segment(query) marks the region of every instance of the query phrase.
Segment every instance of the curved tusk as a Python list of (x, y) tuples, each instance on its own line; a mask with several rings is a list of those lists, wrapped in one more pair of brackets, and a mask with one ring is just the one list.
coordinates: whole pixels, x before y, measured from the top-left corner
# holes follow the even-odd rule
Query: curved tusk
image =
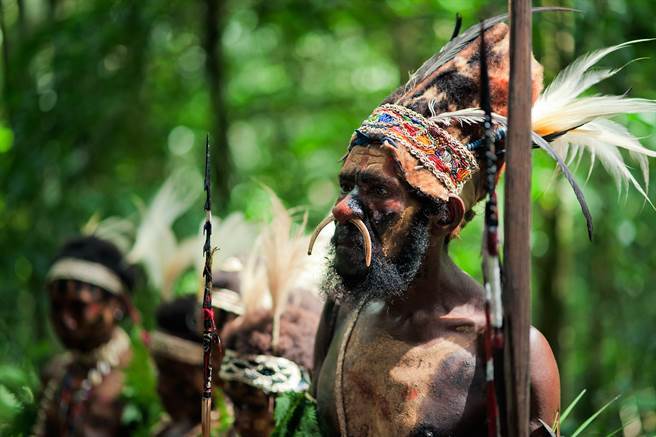
[(356, 218), (354, 219), (350, 219), (349, 221), (358, 228), (363, 237), (364, 248), (365, 254), (365, 263), (368, 268), (371, 265), (372, 249), (370, 234), (366, 226), (361, 219)]
[(333, 213), (330, 213), (327, 217), (323, 219), (315, 229), (313, 233), (310, 238), (308, 249), (308, 255), (312, 254), (313, 247), (319, 234), (327, 225), (334, 221)]

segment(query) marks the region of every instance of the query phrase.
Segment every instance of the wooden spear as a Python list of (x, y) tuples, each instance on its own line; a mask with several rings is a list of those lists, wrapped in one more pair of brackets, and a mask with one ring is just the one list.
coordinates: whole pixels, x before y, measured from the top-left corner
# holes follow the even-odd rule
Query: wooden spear
[(527, 437), (529, 433), (529, 352), (530, 317), (530, 235), (531, 129), (531, 0), (509, 0), (510, 20), (510, 56), (509, 125), (506, 152), (507, 169), (505, 182), (504, 247), (504, 307), (505, 353), (506, 419), (508, 435), (514, 437)]
[(212, 379), (212, 349), (217, 346), (219, 357), (218, 363), (222, 361), (222, 350), (220, 338), (218, 336), (215, 324), (212, 302), (212, 257), (214, 250), (211, 243), (212, 226), (211, 221), (211, 191), (209, 135), (206, 140), (204, 189), (206, 193), (206, 199), (204, 207), (206, 218), (203, 230), (205, 235), (203, 250), (205, 261), (203, 272), (204, 282), (204, 290), (202, 308), (202, 315), (204, 324), (203, 343), (203, 354), (204, 388), (202, 396), (202, 437), (209, 437), (211, 430)]

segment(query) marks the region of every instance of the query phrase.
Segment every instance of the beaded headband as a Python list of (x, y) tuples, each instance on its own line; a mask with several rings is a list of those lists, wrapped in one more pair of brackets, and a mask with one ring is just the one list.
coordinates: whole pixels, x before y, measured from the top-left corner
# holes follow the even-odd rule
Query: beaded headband
[(309, 388), (309, 377), (306, 371), (292, 361), (285, 358), (267, 355), (240, 355), (231, 350), (226, 350), (220, 372), (220, 378), (225, 381), (234, 381), (243, 383), (269, 394), (275, 394), (292, 391), (301, 392)]
[(122, 282), (118, 276), (108, 268), (101, 264), (94, 262), (73, 258), (62, 258), (55, 263), (50, 269), (46, 278), (48, 283), (58, 280), (75, 280), (96, 286), (116, 295), (124, 294), (124, 288)]
[[(450, 194), (459, 195), (464, 184), (479, 167), (473, 154), (462, 144), (444, 129), (420, 114), (403, 106), (391, 104), (386, 104), (377, 107), (355, 132), (351, 139), (349, 146), (349, 151), (356, 146), (364, 146), (374, 142), (391, 145), (398, 161), (400, 155), (404, 151), (410, 154), (418, 163), (414, 167), (403, 169), (406, 173), (414, 171), (429, 171), (446, 190)], [(422, 192), (428, 187), (415, 186)], [(408, 180), (413, 186), (412, 181)]]

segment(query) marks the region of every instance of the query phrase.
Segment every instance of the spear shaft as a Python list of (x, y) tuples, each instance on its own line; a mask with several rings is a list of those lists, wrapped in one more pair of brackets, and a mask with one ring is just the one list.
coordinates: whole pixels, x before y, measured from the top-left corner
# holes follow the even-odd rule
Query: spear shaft
[(204, 189), (206, 193), (206, 198), (204, 208), (206, 218), (203, 230), (205, 237), (203, 249), (205, 262), (203, 271), (204, 283), (204, 290), (202, 306), (202, 314), (204, 330), (203, 335), (203, 364), (204, 386), (202, 397), (202, 437), (209, 437), (211, 429), (212, 378), (212, 349), (216, 344), (220, 363), (223, 352), (216, 328), (212, 304), (212, 256), (214, 250), (211, 243), (212, 226), (211, 221), (211, 187), (209, 135), (206, 139), (205, 156), (205, 166)]
[(506, 160), (504, 224), (504, 265), (503, 298), (504, 302), (505, 376), (508, 435), (522, 437), (529, 436), (530, 396), (529, 347), (530, 323), (530, 226), (531, 204), (530, 195), (531, 179), (531, 98), (532, 94), (531, 69), (532, 60), (531, 49), (531, 0), (509, 0), (510, 14), (510, 65), (508, 115), (508, 133), (506, 143)]

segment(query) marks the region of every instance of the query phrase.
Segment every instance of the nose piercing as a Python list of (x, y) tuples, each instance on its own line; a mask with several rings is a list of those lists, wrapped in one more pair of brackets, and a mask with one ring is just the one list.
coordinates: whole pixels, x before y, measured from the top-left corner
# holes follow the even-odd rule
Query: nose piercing
[[(362, 220), (358, 218), (352, 218), (348, 221), (353, 224), (360, 232), (363, 238), (365, 257), (365, 264), (368, 268), (371, 263), (372, 251), (371, 238), (368, 229)], [(308, 250), (308, 255), (312, 255), (312, 250), (316, 240), (321, 231), (330, 223), (334, 220), (333, 214), (329, 214), (326, 218), (323, 219), (315, 229), (310, 238)]]

